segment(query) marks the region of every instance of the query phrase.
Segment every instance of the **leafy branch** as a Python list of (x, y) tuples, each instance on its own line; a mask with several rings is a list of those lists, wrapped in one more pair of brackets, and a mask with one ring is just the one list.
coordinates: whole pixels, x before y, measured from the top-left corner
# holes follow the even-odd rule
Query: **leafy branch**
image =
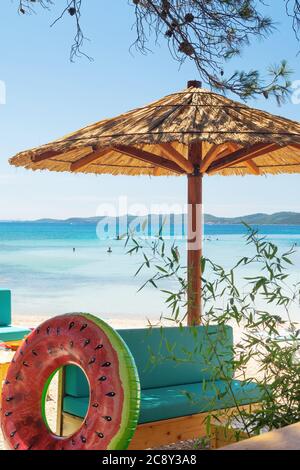
[[(182, 65), (187, 59), (193, 61), (203, 81), (213, 89), (224, 93), (231, 92), (245, 100), (250, 97), (264, 96), (265, 98), (274, 97), (280, 105), (289, 94), (291, 84), (289, 79), (291, 73), (285, 61), (270, 68), (264, 78), (258, 70), (242, 71), (237, 71), (230, 75), (225, 71), (227, 61), (240, 55), (244, 48), (250, 45), (252, 41), (259, 39), (265, 40), (271, 35), (274, 29), (274, 24), (272, 18), (262, 14), (260, 10), (260, 4), (266, 6), (263, 0), (212, 0), (208, 1), (200, 0), (128, 0), (134, 10), (136, 34), (135, 47), (144, 54), (148, 53), (150, 40), (154, 35), (156, 44), (162, 37), (166, 40), (172, 57)], [(81, 15), (83, 0), (67, 0), (66, 6), (51, 27), (68, 15), (74, 19), (76, 32), (70, 54), (71, 61), (82, 55), (91, 59), (83, 50), (86, 39), (81, 26)], [(283, 0), (286, 14), (291, 17), (292, 25), (297, 39), (299, 40), (300, 22), (300, 0)], [(23, 14), (36, 11), (36, 5), (49, 9), (56, 4), (55, 0), (19, 0), (19, 12)]]

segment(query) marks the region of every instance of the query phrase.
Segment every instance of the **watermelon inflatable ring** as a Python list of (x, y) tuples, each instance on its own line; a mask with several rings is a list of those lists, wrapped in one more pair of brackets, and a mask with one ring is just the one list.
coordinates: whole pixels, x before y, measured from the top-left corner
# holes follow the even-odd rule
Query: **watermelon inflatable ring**
[[(136, 428), (139, 410), (139, 380), (134, 361), (125, 343), (111, 327), (101, 320), (89, 314), (67, 314), (50, 319), (34, 330), (23, 343), (16, 353), (8, 371), (2, 392), (1, 426), (7, 448), (18, 450), (103, 450), (126, 449)], [(48, 387), (54, 374), (64, 365), (74, 364), (84, 371), (90, 387), (90, 400), (87, 414), (80, 429), (70, 437), (62, 437), (54, 434), (47, 424), (45, 413), (45, 403)]]

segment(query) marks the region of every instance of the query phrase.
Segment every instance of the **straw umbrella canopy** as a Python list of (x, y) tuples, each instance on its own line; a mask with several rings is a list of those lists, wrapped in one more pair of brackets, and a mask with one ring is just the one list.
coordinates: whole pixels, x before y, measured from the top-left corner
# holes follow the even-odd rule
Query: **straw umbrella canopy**
[(62, 172), (123, 175), (187, 176), (188, 185), (188, 324), (199, 324), (201, 317), (201, 275), (202, 235), (199, 231), (202, 201), (202, 183), (203, 175), (259, 175), (289, 173), (300, 173), (300, 124), (296, 122), (255, 109), (202, 88), (200, 82), (190, 81), (186, 89), (169, 95), (142, 108), (135, 109), (117, 117), (100, 121), (43, 146), (19, 153), (9, 160), (11, 164), (33, 170), (48, 170)]

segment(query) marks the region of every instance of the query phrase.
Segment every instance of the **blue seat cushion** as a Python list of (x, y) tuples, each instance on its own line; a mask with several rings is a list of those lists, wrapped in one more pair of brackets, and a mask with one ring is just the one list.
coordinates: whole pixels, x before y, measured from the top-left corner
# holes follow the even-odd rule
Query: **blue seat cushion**
[(6, 326), (4, 327), (0, 327), (0, 341), (2, 342), (15, 341), (22, 340), (25, 336), (31, 332), (31, 330), (27, 328), (22, 327), (10, 326)]
[[(244, 405), (259, 402), (262, 398), (263, 393), (255, 383), (250, 383), (233, 380), (230, 383), (230, 388), (227, 381), (218, 380), (213, 382), (205, 382), (168, 387), (157, 388), (142, 390), (139, 424), (168, 419), (221, 409), (235, 407), (237, 402), (240, 405)], [(84, 418), (87, 412), (89, 397), (82, 397), (78, 398), (71, 396), (65, 396), (63, 404), (64, 411), (73, 415)], [(233, 391), (234, 398), (230, 390), (230, 389)]]
[(11, 291), (7, 289), (0, 289), (0, 327), (5, 326), (9, 326), (11, 323)]
[(80, 398), (81, 397), (86, 397), (89, 393), (89, 385), (86, 377), (84, 373), (78, 366), (72, 365), (68, 365), (65, 369), (65, 394), (73, 396)]
[(77, 417), (83, 418), (86, 416), (88, 409), (89, 402), (89, 398), (87, 397), (75, 397), (68, 395), (67, 394), (64, 398), (63, 403), (63, 411), (64, 411)]
[(231, 389), (235, 392), (233, 396), (226, 381), (218, 380), (218, 381), (202, 383), (194, 384), (188, 384), (179, 386), (162, 388), (150, 389), (142, 391), (140, 415), (139, 422), (144, 423), (168, 419), (200, 413), (234, 407), (236, 406), (235, 400), (240, 405), (244, 405), (260, 401), (262, 397), (262, 393), (256, 384), (252, 383), (246, 383), (233, 380), (231, 383)]

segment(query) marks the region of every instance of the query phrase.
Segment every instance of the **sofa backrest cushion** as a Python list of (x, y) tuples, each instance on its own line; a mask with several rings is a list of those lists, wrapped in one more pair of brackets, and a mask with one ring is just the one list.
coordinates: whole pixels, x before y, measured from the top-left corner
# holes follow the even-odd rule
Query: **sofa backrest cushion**
[[(233, 358), (233, 337), (232, 328), (227, 326), (199, 326), (194, 328), (184, 327), (151, 328), (139, 329), (123, 329), (117, 331), (128, 346), (136, 362), (142, 389), (147, 389), (222, 379), (225, 374), (227, 378), (233, 376), (232, 364)], [(89, 396), (88, 385), (82, 371), (75, 366), (68, 366), (66, 371), (65, 394), (77, 397)]]
[(65, 395), (70, 395), (76, 397), (85, 397), (89, 396), (89, 385), (86, 377), (83, 371), (78, 367), (74, 365), (70, 365), (65, 368)]
[(0, 289), (0, 327), (3, 326), (9, 326), (11, 323), (11, 292), (10, 290)]
[(198, 326), (193, 328), (185, 327), (177, 327), (134, 329), (118, 331), (128, 346), (135, 360), (139, 375), (142, 389), (163, 387), (221, 379), (224, 374), (228, 377), (233, 377), (232, 363), (233, 359), (233, 335), (232, 328), (227, 326)]

